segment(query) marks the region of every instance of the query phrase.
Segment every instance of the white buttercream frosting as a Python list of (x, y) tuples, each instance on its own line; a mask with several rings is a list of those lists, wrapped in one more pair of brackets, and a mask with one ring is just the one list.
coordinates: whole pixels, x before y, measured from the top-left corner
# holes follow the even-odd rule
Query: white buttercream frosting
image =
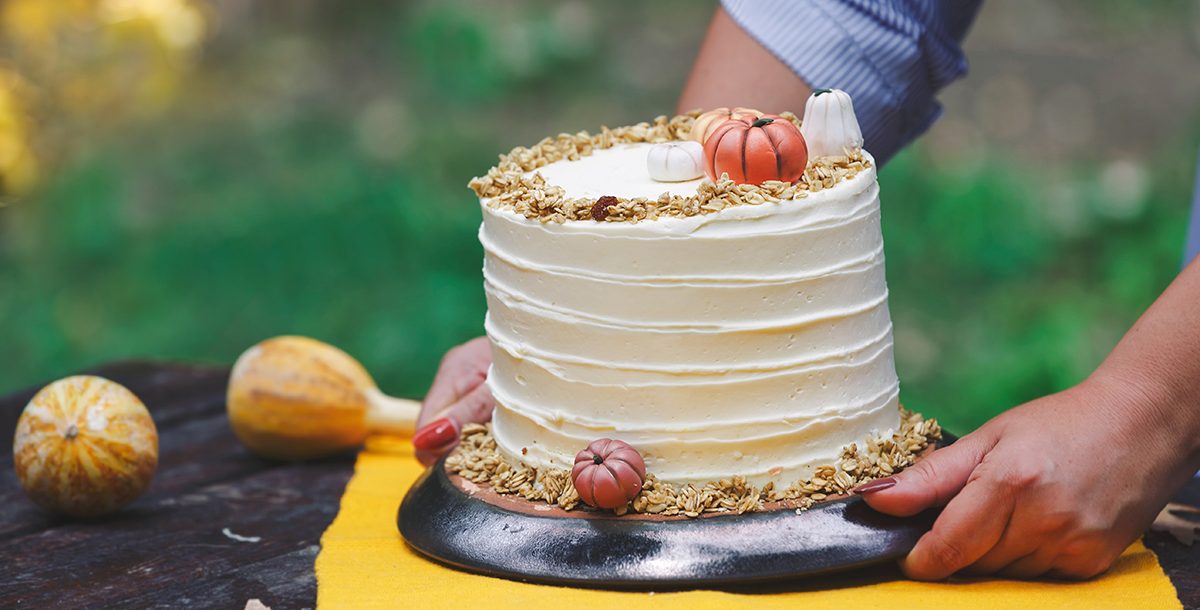
[[(480, 239), (485, 249), (484, 275), (489, 308), (486, 329), (494, 350), (487, 382), (497, 401), (492, 432), (502, 453), (532, 466), (569, 469), (576, 453), (595, 438), (610, 437), (627, 441), (644, 454), (649, 472), (670, 483), (703, 483), (741, 475), (756, 484), (787, 484), (836, 459), (845, 445), (899, 428), (898, 397), (879, 220), (878, 188), (873, 165), (851, 178), (797, 200), (729, 207), (715, 213), (638, 222), (542, 222), (484, 204)], [(664, 193), (694, 195), (701, 180), (667, 184), (653, 181), (646, 172), (647, 143), (600, 150), (579, 160), (557, 162), (536, 170), (571, 197), (656, 197)]]

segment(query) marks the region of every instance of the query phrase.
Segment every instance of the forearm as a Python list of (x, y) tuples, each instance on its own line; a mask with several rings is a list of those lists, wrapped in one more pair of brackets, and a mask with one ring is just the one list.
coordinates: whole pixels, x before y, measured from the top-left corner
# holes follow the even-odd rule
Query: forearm
[(811, 92), (809, 86), (781, 61), (764, 48), (731, 19), (723, 9), (718, 6), (677, 105), (679, 113), (697, 109), (740, 106), (754, 108), (767, 113), (790, 111), (801, 115), (806, 100)]
[(852, 96), (867, 148), (880, 166), (929, 127), (941, 111), (934, 97), (946, 85), (965, 74), (966, 62), (960, 46), (981, 0), (928, 3), (870, 3), (854, 1), (796, 2), (789, 0), (721, 0), (678, 104), (679, 111), (726, 106), (748, 106), (764, 112), (802, 112), (811, 87), (844, 89)]
[(1161, 430), (1168, 436), (1175, 449), (1188, 457), (1188, 468), (1200, 468), (1200, 259), (1189, 265), (1131, 328), (1089, 380), (1090, 383), (1128, 393), (1134, 417), (1145, 417), (1149, 425), (1145, 430)]

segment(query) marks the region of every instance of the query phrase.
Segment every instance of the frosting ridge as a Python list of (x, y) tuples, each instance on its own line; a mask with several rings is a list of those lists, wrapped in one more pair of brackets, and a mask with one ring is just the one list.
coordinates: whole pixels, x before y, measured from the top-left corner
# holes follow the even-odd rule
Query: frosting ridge
[[(754, 484), (783, 483), (811, 474), (812, 468), (836, 458), (845, 445), (901, 427), (879, 216), (879, 191), (869, 154), (864, 169), (832, 186), (795, 199), (731, 206), (712, 213), (628, 222), (543, 222), (483, 201), (479, 236), (485, 250), (484, 273), (489, 312), (485, 323), (494, 358), (487, 382), (497, 402), (492, 433), (502, 454), (535, 467), (569, 468), (576, 452), (598, 437), (618, 438), (636, 446), (660, 481), (701, 483), (741, 475)], [(575, 160), (558, 161), (532, 171), (564, 191), (566, 197), (693, 195), (703, 182), (654, 183), (631, 173), (636, 161), (643, 174), (648, 144), (621, 144)]]

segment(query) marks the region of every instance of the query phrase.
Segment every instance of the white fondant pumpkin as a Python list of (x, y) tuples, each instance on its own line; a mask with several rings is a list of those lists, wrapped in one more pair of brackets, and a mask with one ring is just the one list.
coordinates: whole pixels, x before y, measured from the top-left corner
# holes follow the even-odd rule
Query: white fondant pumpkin
[(691, 180), (701, 177), (704, 172), (704, 148), (696, 141), (674, 141), (654, 144), (650, 149), (647, 156), (647, 169), (651, 178), (660, 182), (678, 182)]
[(863, 138), (853, 107), (852, 100), (846, 92), (836, 89), (820, 89), (813, 92), (807, 101), (801, 127), (801, 132), (807, 144), (810, 158), (847, 155), (862, 148)]

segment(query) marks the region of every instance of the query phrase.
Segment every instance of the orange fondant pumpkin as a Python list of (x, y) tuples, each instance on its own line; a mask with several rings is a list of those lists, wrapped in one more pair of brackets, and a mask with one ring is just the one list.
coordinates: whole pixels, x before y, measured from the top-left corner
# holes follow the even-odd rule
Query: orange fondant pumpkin
[(752, 121), (764, 115), (760, 111), (748, 108), (740, 107), (729, 108), (721, 107), (703, 113), (695, 119), (690, 135), (691, 139), (703, 145), (720, 124), (730, 119), (748, 119)]
[(799, 129), (790, 121), (778, 116), (768, 115), (754, 120), (746, 119), (727, 121), (718, 126), (705, 145), (705, 169), (708, 176), (716, 182), (724, 172), (736, 183), (757, 185), (772, 180), (794, 183), (803, 175), (807, 162), (807, 146)]
[(633, 447), (623, 441), (604, 438), (592, 442), (587, 448), (577, 454), (572, 471), (572, 481), (582, 501), (591, 506), (604, 509), (614, 509), (625, 505), (640, 493), (645, 479), (646, 468), (643, 458)]
[(60, 380), (41, 390), (26, 407), (18, 421), (14, 441), (14, 463), (18, 481), (27, 494), (38, 504), (53, 511), (75, 516), (92, 516), (111, 512), (132, 501), (146, 489), (157, 467), (158, 439), (155, 425), (143, 403), (131, 391), (116, 383), (96, 376), (75, 376)]

